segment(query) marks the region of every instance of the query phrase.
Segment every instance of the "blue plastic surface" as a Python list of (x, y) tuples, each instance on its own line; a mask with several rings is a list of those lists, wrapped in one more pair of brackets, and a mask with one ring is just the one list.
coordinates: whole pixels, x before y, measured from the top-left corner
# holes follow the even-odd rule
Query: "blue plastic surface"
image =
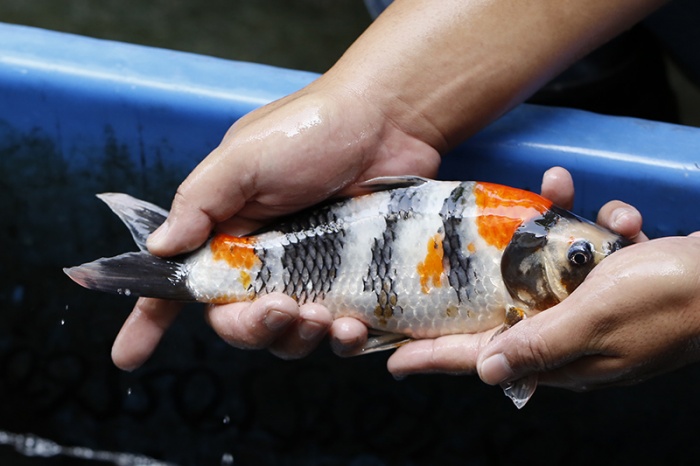
[(644, 230), (652, 237), (686, 234), (700, 229), (700, 129), (630, 118), (604, 116), (577, 110), (521, 105), (444, 158), (441, 174), (446, 177), (485, 179), (538, 191), (543, 171), (554, 165), (564, 166), (573, 173), (576, 191), (575, 212), (595, 220), (598, 209), (610, 199), (620, 199), (635, 205), (644, 215)]
[[(163, 202), (169, 200), (177, 184), (218, 142), (232, 122), (252, 109), (297, 90), (316, 78), (315, 74), (94, 39), (0, 23), (0, 190), (16, 205), (30, 206), (39, 216), (44, 202), (62, 200), (67, 213), (66, 226), (80, 224), (78, 215), (85, 202), (94, 202), (88, 193), (109, 190), (122, 190)], [(645, 230), (653, 236), (686, 233), (700, 229), (697, 212), (700, 199), (700, 129), (625, 118), (608, 117), (572, 110), (522, 105), (446, 156), (441, 172), (443, 178), (489, 180), (537, 190), (542, 171), (553, 165), (563, 165), (574, 173), (577, 190), (576, 211), (590, 218), (605, 201), (616, 197), (635, 204), (645, 216)], [(51, 191), (44, 197), (36, 193), (37, 188)], [(30, 229), (34, 220), (27, 214)]]

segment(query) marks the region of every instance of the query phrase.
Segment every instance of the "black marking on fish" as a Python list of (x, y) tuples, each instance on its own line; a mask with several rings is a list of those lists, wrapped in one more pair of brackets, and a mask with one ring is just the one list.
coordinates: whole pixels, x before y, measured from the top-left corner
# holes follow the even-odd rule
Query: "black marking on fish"
[[(325, 208), (311, 215), (306, 215), (297, 219), (283, 227), (288, 243), (284, 245), (281, 260), (282, 267), (285, 272), (283, 292), (295, 298), (301, 303), (322, 298), (331, 290), (341, 265), (341, 255), (344, 244), (345, 233), (342, 222), (337, 217), (332, 209)], [(263, 266), (258, 274), (259, 280), (264, 283), (269, 283), (271, 278), (270, 266), (263, 261)], [(264, 285), (269, 293), (271, 286)]]
[(281, 220), (279, 224), (265, 226), (257, 230), (250, 234), (252, 236), (273, 231), (279, 232), (287, 234), (305, 231), (321, 230), (328, 232), (336, 231), (341, 229), (341, 223), (335, 213), (338, 209), (349, 202), (351, 200), (344, 200), (342, 201), (329, 201), (324, 204), (304, 210), (296, 214), (286, 217)]
[(384, 324), (396, 313), (403, 313), (402, 309), (398, 302), (399, 298), (394, 286), (397, 276), (397, 270), (392, 267), (393, 263), (392, 259), (394, 244), (397, 237), (397, 231), (400, 221), (414, 217), (413, 204), (413, 197), (417, 194), (417, 190), (413, 188), (407, 188), (394, 190), (390, 197), (385, 218), (385, 227), (382, 236), (374, 239), (371, 252), (372, 256), (367, 272), (363, 280), (363, 291), (375, 293), (377, 300), (377, 305), (375, 309), (375, 316)]
[(265, 248), (256, 248), (255, 252), (257, 257), (261, 260), (261, 267), (254, 281), (254, 290), (256, 295), (271, 293), (277, 291), (273, 277), (272, 269), (269, 262), (275, 259), (270, 258)]
[[(541, 249), (545, 247), (548, 240), (545, 231), (539, 223), (536, 227), (531, 226), (537, 222), (533, 221), (526, 224), (517, 229), (511, 241), (504, 251), (501, 261), (501, 273), (505, 285), (510, 295), (515, 299), (525, 303), (530, 309), (542, 310), (556, 305), (559, 301), (551, 289), (544, 266), (541, 261)], [(539, 233), (532, 230), (541, 230)]]
[(414, 202), (414, 198), (418, 193), (419, 191), (413, 187), (410, 188), (398, 189), (392, 192), (388, 206), (388, 216), (396, 216), (401, 219), (407, 219), (415, 214), (413, 208)]
[(448, 266), (448, 281), (450, 285), (456, 292), (460, 303), (468, 302), (472, 286), (470, 278), (470, 274), (476, 278), (475, 273), (472, 269), (469, 255), (465, 253), (465, 247), (462, 243), (460, 233), (463, 213), (467, 200), (468, 186), (463, 182), (454, 189), (446, 199), (440, 212), (443, 222), (444, 235), (443, 242), (444, 260)]
[(393, 316), (395, 311), (401, 311), (397, 309), (398, 295), (393, 287), (396, 279), (396, 271), (392, 266), (392, 247), (396, 237), (396, 227), (399, 216), (391, 213), (386, 219), (386, 226), (380, 238), (375, 238), (372, 247), (372, 256), (368, 270), (363, 282), (363, 290), (369, 292), (374, 292), (377, 297), (377, 305), (375, 309), (375, 316), (384, 323)]

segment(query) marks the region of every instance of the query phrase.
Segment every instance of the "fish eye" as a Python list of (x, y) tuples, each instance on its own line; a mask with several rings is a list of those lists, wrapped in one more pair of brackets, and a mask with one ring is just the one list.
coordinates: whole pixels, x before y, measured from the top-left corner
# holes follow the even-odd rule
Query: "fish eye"
[(573, 265), (580, 266), (584, 265), (591, 261), (593, 257), (593, 248), (591, 243), (587, 241), (583, 240), (579, 240), (572, 244), (568, 251), (568, 259)]

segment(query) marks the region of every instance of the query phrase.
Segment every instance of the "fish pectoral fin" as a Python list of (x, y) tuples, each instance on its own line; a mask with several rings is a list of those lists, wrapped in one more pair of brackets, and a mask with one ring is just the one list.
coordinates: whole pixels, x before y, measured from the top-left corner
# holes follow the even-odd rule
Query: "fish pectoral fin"
[[(538, 385), (538, 378), (536, 374), (532, 374), (523, 378), (500, 384), (504, 393), (514, 404), (519, 409), (523, 408), (533, 395)], [(513, 305), (509, 305), (506, 310), (503, 326), (490, 338), (492, 339), (501, 334), (519, 322), (525, 319), (527, 316), (524, 310)]]
[(369, 337), (364, 345), (354, 354), (352, 356), (364, 355), (376, 352), (394, 349), (413, 340), (413, 339), (402, 334), (388, 333), (372, 333)]
[(524, 310), (515, 306), (509, 305), (506, 310), (504, 318), (504, 322), (502, 326), (495, 332), (491, 338), (491, 340), (504, 332), (522, 320), (524, 320), (527, 316)]
[(511, 327), (518, 323), (526, 318), (526, 314), (524, 310), (518, 307), (510, 305), (506, 310), (504, 325), (506, 329)]
[(522, 409), (534, 394), (538, 384), (538, 378), (536, 374), (533, 374), (514, 381), (501, 384), (501, 387), (504, 393), (514, 404), (518, 409)]

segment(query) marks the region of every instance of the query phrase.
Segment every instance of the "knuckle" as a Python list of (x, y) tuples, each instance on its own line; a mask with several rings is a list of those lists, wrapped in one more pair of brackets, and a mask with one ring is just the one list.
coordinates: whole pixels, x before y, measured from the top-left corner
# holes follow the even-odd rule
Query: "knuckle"
[(171, 211), (177, 211), (188, 205), (188, 197), (186, 193), (187, 187), (187, 181), (183, 181), (178, 187), (173, 198), (172, 202)]

